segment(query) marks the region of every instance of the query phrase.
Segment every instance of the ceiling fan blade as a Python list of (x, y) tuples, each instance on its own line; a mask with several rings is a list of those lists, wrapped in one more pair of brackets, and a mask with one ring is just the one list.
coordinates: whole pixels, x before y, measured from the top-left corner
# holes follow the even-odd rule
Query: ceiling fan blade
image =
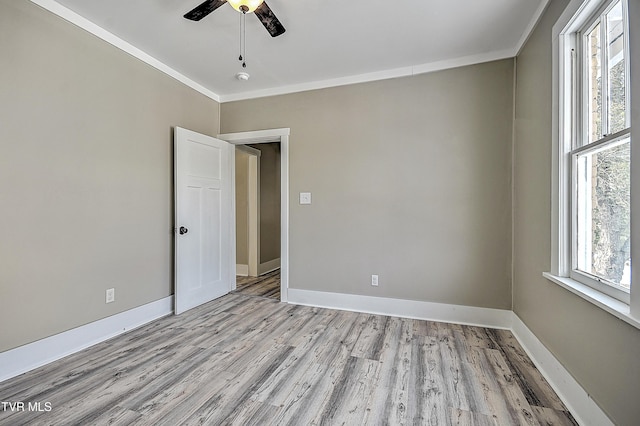
[(184, 18), (195, 21), (198, 21), (205, 17), (214, 11), (225, 3), (226, 3), (226, 0), (207, 0), (192, 10), (188, 12), (184, 15)]
[(254, 12), (260, 21), (264, 26), (272, 37), (276, 37), (284, 33), (285, 29), (281, 23), (278, 19), (274, 14), (265, 1), (257, 8)]

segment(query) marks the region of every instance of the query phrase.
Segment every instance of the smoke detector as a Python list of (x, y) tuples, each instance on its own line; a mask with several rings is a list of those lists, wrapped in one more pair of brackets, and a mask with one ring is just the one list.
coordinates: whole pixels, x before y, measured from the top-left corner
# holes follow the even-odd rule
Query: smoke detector
[(248, 73), (244, 72), (239, 72), (235, 75), (236, 79), (237, 79), (241, 81), (246, 81), (248, 80), (250, 76)]

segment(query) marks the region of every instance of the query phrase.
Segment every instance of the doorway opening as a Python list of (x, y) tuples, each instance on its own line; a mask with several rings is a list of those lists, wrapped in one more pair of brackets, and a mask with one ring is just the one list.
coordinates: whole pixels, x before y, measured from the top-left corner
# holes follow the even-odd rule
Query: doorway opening
[[(279, 277), (279, 301), (287, 302), (288, 283), (288, 208), (289, 204), (288, 181), (288, 148), (289, 128), (222, 134), (217, 137), (237, 147), (232, 152), (230, 163), (232, 170), (233, 220), (232, 233), (231, 266), (233, 270), (231, 274), (231, 290), (240, 290), (245, 286), (248, 279), (262, 280), (262, 289), (254, 288), (257, 292), (264, 291), (273, 294), (268, 288)], [(237, 166), (246, 169), (246, 182), (242, 176), (237, 174)], [(242, 192), (246, 188), (246, 197)]]
[(280, 214), (281, 203), (280, 176), (281, 149), (280, 142), (267, 142), (259, 144), (235, 145), (236, 244), (236, 292), (280, 300), (280, 267), (281, 263), (280, 246), (281, 231)]

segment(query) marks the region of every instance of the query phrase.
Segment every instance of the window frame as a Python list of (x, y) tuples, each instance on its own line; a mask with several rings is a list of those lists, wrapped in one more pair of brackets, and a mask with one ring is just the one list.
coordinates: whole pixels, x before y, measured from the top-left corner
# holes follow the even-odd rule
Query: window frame
[[(575, 69), (579, 66), (577, 52), (584, 52), (578, 35), (586, 35), (615, 4), (615, 0), (571, 0), (553, 28), (553, 52), (552, 61), (553, 105), (552, 127), (553, 131), (551, 221), (552, 242), (551, 251), (551, 270), (542, 274), (548, 279), (640, 329), (640, 289), (633, 290), (634, 277), (639, 277), (632, 269), (631, 288), (629, 292), (614, 287), (576, 270), (572, 253), (576, 253), (573, 227), (577, 219), (574, 215), (576, 203), (575, 177), (576, 155), (594, 149), (594, 145), (576, 146), (577, 132), (588, 127), (585, 109), (579, 105), (585, 93), (577, 93), (577, 88), (588, 90), (583, 82), (586, 78), (586, 69)], [(626, 128), (592, 143), (602, 147), (629, 134), (631, 150), (639, 143), (633, 138), (631, 125), (634, 121), (634, 106), (638, 106), (638, 100), (633, 99), (631, 93), (638, 93), (637, 88), (631, 88), (633, 65), (637, 61), (634, 55), (639, 50), (630, 44), (630, 23), (639, 12), (634, 4), (633, 16), (629, 11), (629, 0), (622, 0), (626, 20), (625, 35), (625, 71), (627, 75), (625, 84)], [(631, 187), (632, 206), (631, 221), (638, 217), (637, 209), (633, 210), (640, 198), (640, 188)], [(639, 251), (637, 246), (638, 238), (631, 233), (632, 259)], [(631, 172), (633, 177), (639, 160), (631, 158)], [(606, 49), (606, 39), (601, 42), (601, 49)], [(602, 93), (607, 93), (608, 89), (603, 83)], [(635, 32), (631, 37), (635, 41), (639, 40)]]
[[(578, 269), (578, 205), (577, 201), (578, 195), (577, 163), (580, 155), (613, 144), (631, 134), (629, 94), (630, 79), (629, 72), (629, 51), (627, 9), (626, 0), (604, 0), (593, 3), (599, 4), (594, 12), (577, 18), (571, 31), (567, 33), (569, 54), (571, 58), (571, 67), (565, 71), (571, 81), (566, 96), (572, 100), (564, 118), (572, 123), (570, 135), (564, 135), (570, 139), (564, 145), (566, 149), (565, 155), (570, 156), (569, 165), (569, 214), (568, 224), (570, 232), (569, 253), (567, 253), (569, 265), (568, 277), (593, 288), (609, 296), (628, 304), (630, 303), (630, 291), (605, 279)], [(624, 36), (625, 72), (625, 128), (612, 134), (609, 133), (609, 101), (603, 100), (601, 114), (601, 138), (591, 141), (589, 121), (589, 110), (587, 103), (590, 96), (588, 68), (586, 65), (588, 44), (586, 40), (593, 30), (599, 25), (600, 37), (601, 73), (601, 92), (604, 99), (609, 84), (607, 76), (608, 69), (607, 34), (606, 15), (621, 1), (625, 28)]]

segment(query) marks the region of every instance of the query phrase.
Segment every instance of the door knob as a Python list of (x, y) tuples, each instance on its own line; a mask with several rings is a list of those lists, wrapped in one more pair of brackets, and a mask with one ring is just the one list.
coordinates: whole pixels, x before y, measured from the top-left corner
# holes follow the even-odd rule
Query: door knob
[(179, 229), (180, 236), (181, 235), (187, 234), (188, 230), (186, 227), (182, 226)]

